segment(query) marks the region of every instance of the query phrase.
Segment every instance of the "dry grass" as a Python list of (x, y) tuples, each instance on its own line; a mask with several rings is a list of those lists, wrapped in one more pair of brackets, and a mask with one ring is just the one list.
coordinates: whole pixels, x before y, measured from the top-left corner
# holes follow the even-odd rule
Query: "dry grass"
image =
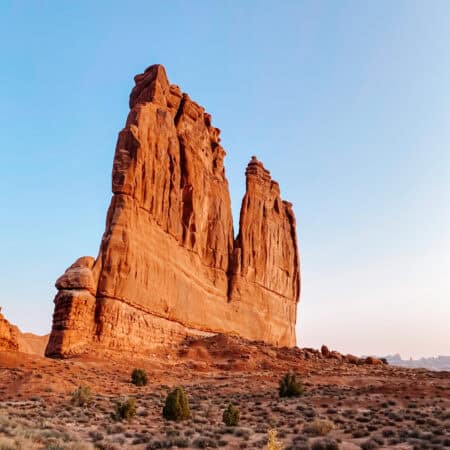
[(335, 428), (335, 426), (333, 422), (327, 419), (314, 419), (311, 423), (307, 424), (304, 428), (305, 433), (309, 434), (313, 436), (326, 436), (329, 432)]
[[(0, 449), (21, 448), (53, 450), (124, 449), (142, 450), (174, 447), (183, 448), (206, 448), (265, 449), (268, 445), (268, 430), (277, 429), (276, 439), (287, 450), (334, 449), (339, 442), (343, 447), (353, 445), (369, 449), (377, 446), (387, 448), (396, 447), (441, 449), (450, 443), (449, 435), (450, 379), (444, 374), (374, 366), (368, 367), (345, 364), (331, 360), (298, 360), (293, 351), (287, 349), (283, 358), (279, 356), (281, 349), (259, 361), (253, 356), (241, 363), (238, 370), (231, 369), (226, 361), (239, 355), (237, 347), (231, 357), (227, 347), (226, 357), (221, 359), (222, 346), (216, 345), (214, 357), (206, 366), (176, 357), (168, 363), (154, 358), (138, 364), (148, 372), (150, 383), (139, 388), (130, 383), (130, 367), (135, 367), (137, 362), (69, 360), (64, 361), (34, 360), (22, 355), (13, 361), (0, 354), (0, 445)], [(162, 410), (168, 393), (182, 382), (190, 404), (191, 418), (181, 422), (166, 421), (162, 416)], [(305, 388), (304, 396), (279, 398), (278, 383), (281, 375), (292, 370), (298, 371)], [(113, 419), (116, 400), (122, 398), (136, 398), (136, 414), (131, 422)], [(71, 402), (71, 395), (79, 385), (89, 386), (92, 394), (90, 401), (81, 408)], [(223, 422), (223, 410), (231, 402), (240, 412), (239, 426), (227, 427)]]

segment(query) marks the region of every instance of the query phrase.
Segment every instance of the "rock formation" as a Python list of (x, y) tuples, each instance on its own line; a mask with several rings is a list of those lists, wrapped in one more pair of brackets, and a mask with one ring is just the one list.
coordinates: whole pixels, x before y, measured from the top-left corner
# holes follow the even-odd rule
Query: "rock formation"
[(18, 328), (10, 323), (1, 313), (1, 306), (0, 308), (0, 351), (5, 350), (19, 350), (19, 335), (20, 333)]
[(225, 151), (220, 144), (220, 130), (212, 126), (210, 115), (176, 86), (170, 85), (163, 66), (155, 65), (135, 77), (135, 85), (130, 96), (130, 110), (125, 127), (119, 134), (113, 165), (112, 182), (113, 197), (108, 211), (105, 230), (97, 259), (86, 257), (78, 259), (58, 280), (52, 331), (46, 352), (47, 356), (66, 356), (97, 348), (145, 352), (157, 346), (177, 343), (189, 335), (216, 333), (232, 334), (281, 346), (295, 346), (296, 309), (300, 290), (299, 264), (295, 220), (291, 204), (281, 200), (278, 185), (259, 161), (253, 156), (246, 170), (247, 189), (242, 205), (238, 238), (234, 239), (230, 197), (224, 166)]
[(48, 341), (48, 335), (43, 336), (39, 336), (32, 333), (22, 333), (18, 327), (10, 323), (1, 313), (2, 308), (0, 306), (0, 351), (16, 351), (24, 353), (42, 356), (44, 355), (44, 350)]

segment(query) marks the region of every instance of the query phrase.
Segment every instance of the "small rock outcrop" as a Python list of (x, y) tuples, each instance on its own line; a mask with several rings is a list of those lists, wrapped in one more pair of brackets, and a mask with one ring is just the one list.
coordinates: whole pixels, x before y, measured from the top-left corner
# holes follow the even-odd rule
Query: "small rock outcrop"
[(48, 335), (41, 336), (30, 333), (22, 333), (18, 327), (12, 324), (1, 313), (2, 309), (0, 306), (0, 351), (11, 351), (43, 356), (48, 342)]
[(97, 282), (94, 278), (92, 270), (95, 261), (93, 257), (84, 256), (75, 261), (55, 283), (58, 290), (55, 300), (55, 308), (53, 316), (53, 327), (46, 350), (46, 354), (73, 354), (81, 352), (90, 344), (95, 333), (94, 318), (96, 303)]
[(135, 77), (135, 85), (130, 96), (130, 110), (125, 127), (119, 134), (113, 163), (112, 184), (113, 195), (107, 216), (106, 227), (97, 258), (85, 257), (79, 259), (58, 279), (52, 330), (46, 352), (48, 356), (63, 357), (99, 348), (145, 353), (156, 346), (177, 343), (189, 336), (223, 333), (283, 346), (295, 346), (295, 321), (300, 289), (300, 271), (295, 220), (291, 204), (281, 199), (279, 187), (261, 163), (253, 156), (246, 170), (247, 189), (242, 204), (238, 237), (234, 239), (230, 197), (224, 166), (225, 151), (220, 143), (220, 130), (212, 126), (211, 116), (176, 85), (170, 85), (162, 65), (154, 65)]
[(2, 308), (0, 306), (0, 351), (7, 350), (19, 350), (19, 338), (20, 332), (17, 326), (12, 325), (3, 315), (1, 312)]

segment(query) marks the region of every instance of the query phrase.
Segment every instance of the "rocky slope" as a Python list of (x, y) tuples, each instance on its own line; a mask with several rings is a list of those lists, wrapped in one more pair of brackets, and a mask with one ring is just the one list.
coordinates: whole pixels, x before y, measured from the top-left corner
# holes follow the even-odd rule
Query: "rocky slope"
[(234, 239), (230, 197), (224, 166), (225, 151), (220, 144), (220, 130), (212, 126), (210, 115), (176, 86), (170, 84), (162, 65), (154, 65), (136, 77), (130, 97), (130, 110), (125, 127), (119, 134), (114, 160), (112, 178), (113, 195), (107, 216), (106, 227), (97, 258), (81, 257), (58, 280), (52, 331), (46, 353), (50, 356), (66, 356), (101, 347), (123, 351), (145, 352), (157, 346), (178, 343), (190, 335), (217, 333), (232, 334), (281, 346), (295, 346), (295, 321), (300, 288), (300, 273), (295, 220), (291, 204), (281, 199), (278, 185), (259, 161), (253, 156), (246, 170), (247, 187), (242, 206), (238, 238)]

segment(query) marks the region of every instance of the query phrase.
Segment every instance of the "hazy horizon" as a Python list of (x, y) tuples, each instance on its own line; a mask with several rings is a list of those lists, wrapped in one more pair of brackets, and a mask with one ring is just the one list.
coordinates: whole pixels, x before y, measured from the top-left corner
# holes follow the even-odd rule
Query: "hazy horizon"
[(23, 330), (43, 334), (50, 331), (56, 280), (75, 259), (84, 255), (97, 256), (111, 194), (111, 169), (117, 135), (125, 122), (133, 77), (155, 62), (165, 65), (169, 79), (212, 114), (214, 126), (221, 128), (236, 231), (245, 179), (244, 172), (251, 155), (256, 154), (280, 184), (283, 199), (293, 202), (297, 221), (303, 285), (297, 324), (297, 344), (316, 348), (323, 344), (345, 353), (383, 355), (400, 353), (403, 358), (450, 355), (450, 114), (450, 4), (444, 1), (316, 2), (247, 2), (239, 7), (203, 2), (160, 4), (136, 2), (128, 10), (119, 2), (95, 2), (22, 4), (8, 0), (0, 6), (0, 46), (3, 55), (0, 76), (0, 131), (4, 141), (0, 155), (0, 186), (4, 195), (0, 208), (0, 244), (5, 261), (0, 276), (2, 287), (0, 305), (6, 318)]

